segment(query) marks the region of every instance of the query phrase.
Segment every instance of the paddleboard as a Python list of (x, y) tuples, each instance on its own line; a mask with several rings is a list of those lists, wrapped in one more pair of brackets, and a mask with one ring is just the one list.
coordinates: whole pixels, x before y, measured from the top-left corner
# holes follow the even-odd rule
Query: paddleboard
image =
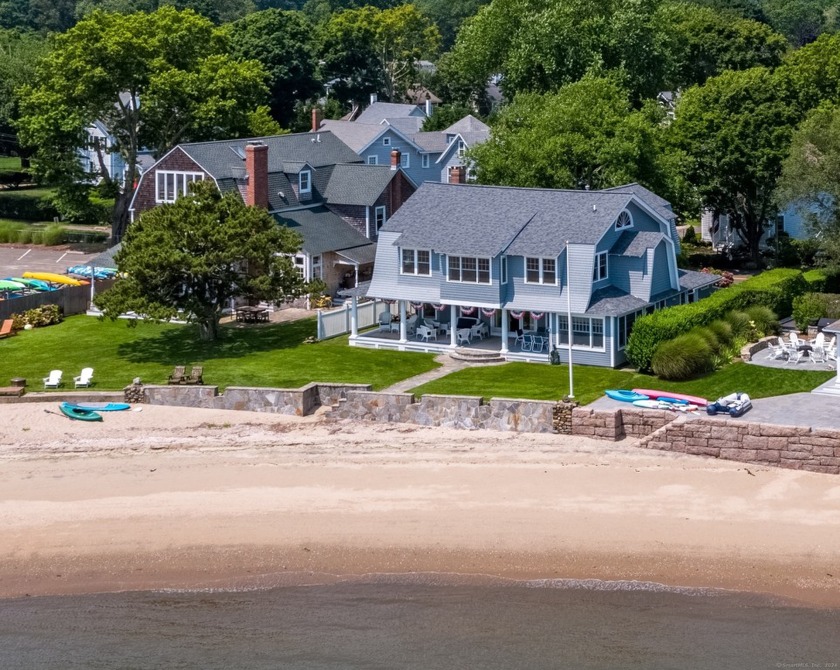
[(53, 283), (56, 283), (77, 286), (83, 285), (83, 282), (60, 274), (43, 272), (27, 272), (22, 273), (24, 278), (37, 279)]
[(640, 393), (648, 396), (651, 398), (660, 398), (660, 397), (684, 400), (692, 404), (703, 406), (708, 405), (708, 400), (695, 396), (685, 394), (656, 390), (634, 388), (632, 392)]
[(656, 409), (669, 409), (668, 403), (661, 403), (656, 400), (648, 399), (646, 400), (637, 400), (632, 402), (633, 405), (638, 407)]

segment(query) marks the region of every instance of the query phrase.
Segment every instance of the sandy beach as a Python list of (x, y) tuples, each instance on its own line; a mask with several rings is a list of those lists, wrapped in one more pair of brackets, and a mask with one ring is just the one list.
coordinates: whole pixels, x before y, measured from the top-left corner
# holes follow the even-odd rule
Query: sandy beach
[(0, 597), (171, 588), (222, 588), (320, 582), (374, 573), (443, 573), (484, 578), (637, 580), (676, 586), (725, 588), (772, 594), (811, 605), (840, 607), (840, 481), (839, 477), (641, 450), (630, 439), (617, 444), (555, 435), (532, 435), (334, 422), (317, 415), (305, 419), (254, 413), (142, 406), (141, 410), (108, 414), (102, 424), (75, 423), (57, 414), (56, 403), (0, 404)]

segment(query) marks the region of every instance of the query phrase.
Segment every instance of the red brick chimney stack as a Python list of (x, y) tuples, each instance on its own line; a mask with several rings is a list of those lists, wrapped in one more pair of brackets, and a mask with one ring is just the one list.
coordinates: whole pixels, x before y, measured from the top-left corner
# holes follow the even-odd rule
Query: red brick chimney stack
[(391, 152), (391, 170), (396, 170), (400, 167), (401, 163), (401, 153), (399, 149), (393, 149)]
[(313, 107), (311, 112), (312, 132), (318, 132), (322, 121), (322, 116), (321, 111), (318, 107)]
[(450, 168), (449, 175), (449, 183), (454, 184), (461, 184), (466, 183), (466, 171), (464, 166), (454, 166)]
[(247, 144), (245, 148), (245, 162), (247, 177), (246, 195), (245, 200), (246, 205), (262, 207), (267, 209), (269, 204), (268, 197), (268, 146), (256, 140)]

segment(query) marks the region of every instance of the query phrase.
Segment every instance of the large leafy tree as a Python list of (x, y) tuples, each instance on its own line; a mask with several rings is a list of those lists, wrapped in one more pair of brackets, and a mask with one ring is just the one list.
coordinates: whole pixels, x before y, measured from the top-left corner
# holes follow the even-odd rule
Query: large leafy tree
[(17, 91), (23, 84), (31, 80), (35, 72), (35, 62), (47, 52), (47, 42), (35, 33), (20, 33), (16, 31), (0, 29), (0, 142), (4, 145), (15, 142), (14, 138), (16, 123), (19, 116), (19, 99)]
[(456, 2), (449, 0), (414, 0), (417, 7), (431, 18), (437, 26), (441, 35), (443, 49), (450, 49), (454, 43), (457, 33), (464, 20), (474, 16), (483, 5), (489, 4), (490, 0), (460, 0)]
[(70, 189), (84, 179), (74, 152), (85, 141), (84, 128), (98, 118), (116, 139), (114, 151), (119, 152), (127, 167), (124, 184), (110, 184), (101, 150), (97, 176), (117, 193), (112, 226), (113, 237), (120, 240), (128, 222), (128, 207), (137, 175), (136, 158), (141, 147), (151, 148), (158, 157), (180, 142), (248, 135), (259, 104), (267, 94), (263, 67), (257, 61), (238, 61), (228, 55), (227, 37), (208, 20), (191, 11), (163, 7), (154, 13), (112, 14), (96, 11), (54, 40), (52, 51), (39, 63), (33, 83), (22, 90), (20, 132), (23, 142), (35, 148), (39, 174)]
[(202, 340), (211, 340), (220, 337), (219, 324), (223, 309), (229, 306), (232, 298), (241, 297), (265, 300), (275, 300), (299, 295), (305, 288), (290, 258), (300, 248), (301, 240), (297, 234), (279, 225), (265, 209), (245, 205), (238, 194), (230, 193), (222, 196), (211, 181), (192, 184), (190, 193), (171, 204), (162, 205), (146, 212), (129, 229), (116, 259), (118, 267), (125, 275), (112, 288), (96, 297), (95, 302), (105, 315), (114, 319), (130, 310), (152, 319), (165, 320), (178, 315), (198, 324)]
[(217, 24), (224, 23), (236, 20), (257, 9), (253, 0), (78, 0), (76, 7), (77, 18), (81, 18), (97, 9), (110, 12), (129, 13), (140, 11), (152, 12), (164, 6), (171, 6), (179, 10), (190, 9), (210, 19)]
[(661, 36), (654, 17), (661, 0), (603, 0), (599, 2), (588, 0), (494, 0), (461, 26), (448, 68), (456, 78), (471, 81), (475, 87), (483, 87), (491, 74), (503, 74), (502, 87), (507, 97), (512, 97), (521, 92), (547, 92), (577, 80), (593, 68), (621, 70), (634, 99), (655, 95), (663, 79), (665, 63), (661, 46)]
[(664, 186), (658, 168), (662, 111), (652, 104), (639, 111), (633, 111), (627, 91), (608, 78), (586, 77), (580, 81), (563, 87), (555, 93), (539, 94), (521, 94), (501, 112), (488, 141), (474, 148), (469, 155), (475, 162), (477, 178), (480, 183), (549, 188), (603, 188), (637, 180), (661, 191)]
[(74, 15), (76, 0), (0, 0), (0, 27), (47, 32), (60, 32), (66, 30), (72, 26), (75, 20)]
[(803, 117), (811, 109), (826, 101), (840, 102), (840, 34), (823, 34), (815, 41), (791, 53), (777, 71), (777, 75), (782, 91), (782, 95), (793, 104), (797, 105)]
[(822, 33), (834, 28), (837, 12), (840, 7), (836, 0), (764, 0), (763, 7), (768, 21), (773, 28), (786, 36), (794, 46), (800, 46), (810, 43)]
[(759, 243), (769, 219), (775, 212), (773, 194), (783, 160), (787, 153), (791, 135), (799, 117), (797, 110), (782, 97), (778, 83), (769, 70), (762, 68), (740, 71), (729, 71), (685, 92), (678, 106), (676, 119), (671, 128), (675, 145), (687, 157), (682, 166), (685, 178), (695, 186), (700, 199), (707, 208), (729, 215), (731, 225), (754, 259), (758, 259)]
[(704, 83), (709, 77), (715, 76), (726, 70), (742, 70), (757, 66), (774, 67), (779, 65), (787, 48), (787, 41), (764, 23), (721, 12), (705, 6), (682, 3), (666, 3), (660, 9), (658, 15), (665, 41), (669, 66), (666, 84), (669, 89), (673, 90)]
[(358, 100), (371, 93), (381, 94), (387, 100), (401, 102), (405, 91), (414, 81), (416, 60), (433, 56), (439, 47), (440, 37), (435, 25), (413, 5), (409, 4), (382, 10), (370, 6), (335, 13), (323, 26), (321, 32), (321, 48), (322, 66), (325, 79), (335, 79), (334, 90), (337, 96), (346, 100)]
[(302, 12), (271, 9), (249, 15), (231, 25), (231, 40), (232, 54), (241, 59), (257, 59), (268, 73), (268, 84), (270, 92), (270, 105), (272, 116), (284, 127), (288, 128), (292, 124), (296, 102), (310, 99), (322, 89), (316, 75), (316, 46), (313, 34), (313, 26)]
[(840, 106), (825, 104), (814, 110), (794, 133), (789, 154), (783, 165), (782, 173), (776, 194), (777, 203), (780, 209), (791, 203), (795, 203), (817, 239), (825, 262), (836, 269), (840, 267)]

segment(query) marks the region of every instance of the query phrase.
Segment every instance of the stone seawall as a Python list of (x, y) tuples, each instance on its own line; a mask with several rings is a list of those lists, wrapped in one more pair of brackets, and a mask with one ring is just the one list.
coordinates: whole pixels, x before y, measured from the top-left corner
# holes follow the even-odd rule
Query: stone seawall
[(840, 475), (840, 431), (836, 430), (740, 422), (736, 420), (681, 416), (639, 441), (640, 447), (718, 458), (760, 465), (770, 465), (792, 469)]
[(680, 414), (667, 410), (625, 408), (605, 410), (597, 410), (584, 407), (580, 407), (572, 409), (572, 434), (610, 440), (619, 440), (626, 437), (637, 438), (645, 437), (678, 418)]

